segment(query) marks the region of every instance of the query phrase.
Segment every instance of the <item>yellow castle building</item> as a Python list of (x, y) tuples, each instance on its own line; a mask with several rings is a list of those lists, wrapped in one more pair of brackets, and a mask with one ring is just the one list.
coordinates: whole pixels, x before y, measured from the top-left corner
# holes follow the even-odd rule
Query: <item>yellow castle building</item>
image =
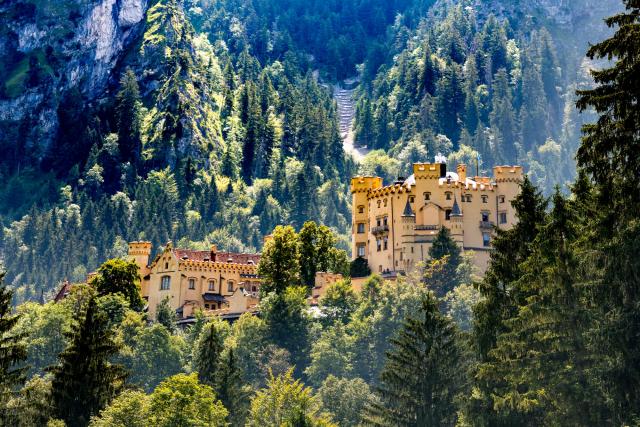
[(499, 166), (493, 168), (493, 177), (467, 176), (467, 166), (463, 164), (458, 165), (455, 172), (447, 171), (446, 162), (413, 164), (413, 174), (407, 179), (400, 179), (392, 184), (384, 186), (381, 177), (358, 176), (351, 179), (351, 187), (353, 207), (352, 220), (352, 259), (360, 257), (366, 259), (371, 270), (389, 277), (406, 272), (421, 262), (428, 260), (431, 244), (441, 227), (447, 227), (462, 250), (474, 252), (474, 262), (482, 273), (486, 270), (491, 249), (493, 227), (509, 229), (517, 220), (511, 202), (520, 191), (520, 184), (523, 178), (523, 169), (519, 166)]
[(259, 254), (247, 254), (219, 251), (214, 244), (209, 251), (200, 251), (174, 248), (171, 243), (167, 244), (163, 251), (150, 261), (152, 246), (150, 242), (130, 242), (128, 255), (140, 268), (142, 296), (148, 301), (148, 312), (151, 318), (155, 317), (156, 308), (161, 301), (168, 297), (170, 305), (177, 313), (180, 319), (191, 318), (197, 309), (230, 318), (238, 317), (242, 313), (255, 310), (257, 306), (260, 281), (257, 274), (257, 268), (260, 258)]

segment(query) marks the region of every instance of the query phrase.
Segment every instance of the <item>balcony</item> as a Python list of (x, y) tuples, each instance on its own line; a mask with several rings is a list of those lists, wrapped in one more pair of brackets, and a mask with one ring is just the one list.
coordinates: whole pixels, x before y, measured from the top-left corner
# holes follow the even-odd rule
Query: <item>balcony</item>
[(377, 226), (372, 228), (372, 234), (377, 235), (390, 232), (389, 231), (389, 226), (387, 225), (383, 225), (381, 226)]
[(495, 224), (493, 221), (480, 221), (479, 224), (480, 229), (485, 229), (489, 230), (494, 228)]
[(416, 225), (415, 227), (414, 225), (414, 230), (419, 231), (435, 231), (439, 230), (440, 227), (437, 225)]

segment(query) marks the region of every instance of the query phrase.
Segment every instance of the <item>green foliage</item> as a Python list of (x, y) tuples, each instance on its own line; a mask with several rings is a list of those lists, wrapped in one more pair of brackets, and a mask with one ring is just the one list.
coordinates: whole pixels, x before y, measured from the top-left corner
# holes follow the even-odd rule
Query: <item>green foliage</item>
[(323, 382), (318, 391), (318, 396), (321, 400), (323, 409), (327, 411), (338, 425), (343, 426), (357, 426), (361, 424), (362, 418), (362, 412), (366, 404), (372, 400), (374, 396), (366, 382), (359, 378), (350, 379), (338, 378), (330, 374)]
[(168, 295), (159, 303), (156, 309), (156, 320), (159, 324), (163, 326), (170, 332), (175, 331), (176, 327), (177, 316), (175, 310), (171, 306)]
[(301, 425), (318, 427), (333, 426), (328, 417), (322, 413), (318, 399), (312, 393), (311, 389), (306, 387), (300, 381), (293, 378), (293, 371), (289, 370), (288, 372), (277, 377), (271, 376), (265, 388), (257, 392), (251, 403), (251, 408), (247, 426), (256, 427), (296, 426)]
[(193, 369), (198, 375), (199, 382), (215, 388), (223, 345), (226, 336), (229, 332), (227, 324), (217, 318), (205, 325), (198, 339), (194, 344), (194, 348)]
[(149, 406), (148, 397), (144, 392), (133, 390), (125, 390), (109, 404), (110, 405), (100, 412), (99, 416), (93, 417), (90, 424), (91, 427), (111, 427), (115, 426), (140, 427), (147, 425), (146, 422), (149, 415)]
[(121, 389), (126, 375), (122, 366), (111, 364), (108, 360), (119, 351), (112, 337), (112, 332), (106, 328), (106, 315), (98, 311), (97, 304), (95, 298), (91, 298), (88, 303), (83, 318), (79, 319), (72, 332), (69, 346), (59, 355), (59, 363), (51, 368), (52, 376), (52, 399), (56, 415), (66, 422), (68, 426), (84, 426), (88, 425), (90, 417), (102, 410)]
[(18, 366), (27, 356), (26, 346), (21, 341), (24, 335), (16, 334), (16, 326), (19, 321), (19, 315), (12, 314), (12, 292), (4, 284), (4, 272), (0, 272), (0, 416), (4, 409), (6, 400), (15, 387), (20, 385), (24, 380), (24, 369)]
[(330, 285), (327, 289), (325, 294), (319, 299), (319, 306), (322, 311), (323, 317), (327, 325), (335, 324), (336, 322), (347, 323), (350, 319), (358, 304), (358, 297), (352, 287), (350, 279), (338, 281)]
[(141, 295), (139, 280), (139, 269), (137, 265), (134, 261), (127, 261), (120, 259), (111, 259), (102, 264), (98, 270), (96, 276), (91, 280), (91, 285), (95, 287), (100, 296), (111, 294), (120, 294), (125, 298), (131, 308), (138, 311), (142, 310), (144, 304)]
[(270, 292), (282, 293), (289, 286), (295, 286), (300, 284), (300, 272), (298, 240), (297, 236), (293, 228), (289, 226), (277, 226), (271, 237), (264, 246), (258, 269), (258, 274), (262, 277), (261, 289), (261, 293), (265, 295)]
[(293, 362), (298, 372), (302, 372), (308, 363), (309, 329), (311, 320), (307, 311), (306, 288), (290, 286), (281, 293), (271, 293), (261, 299), (260, 306), (261, 315), (265, 321), (269, 338), (273, 343), (287, 350), (290, 354)]
[(462, 366), (462, 351), (456, 341), (456, 331), (453, 323), (439, 313), (436, 299), (428, 295), (423, 299), (419, 317), (408, 317), (397, 337), (391, 340), (393, 348), (388, 354), (388, 360), (381, 376), (381, 385), (377, 392), (381, 401), (372, 403), (366, 410), (365, 424), (378, 425), (424, 426), (429, 425), (456, 425), (456, 412), (455, 397), (462, 389), (464, 381)]

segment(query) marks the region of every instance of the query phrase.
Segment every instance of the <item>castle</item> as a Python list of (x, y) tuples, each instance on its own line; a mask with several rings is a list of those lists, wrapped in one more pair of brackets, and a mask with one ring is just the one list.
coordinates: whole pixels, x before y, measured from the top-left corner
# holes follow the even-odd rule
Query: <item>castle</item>
[(474, 252), (474, 263), (483, 273), (486, 269), (491, 249), (492, 232), (495, 227), (509, 229), (517, 220), (511, 202), (518, 194), (523, 176), (523, 168), (519, 166), (498, 166), (493, 168), (493, 177), (467, 176), (467, 166), (463, 164), (458, 165), (455, 172), (448, 171), (445, 162), (437, 158), (435, 163), (418, 163), (413, 165), (413, 174), (407, 179), (400, 179), (390, 185), (384, 186), (381, 177), (358, 176), (351, 179), (351, 187), (353, 207), (352, 220), (352, 258), (365, 258), (372, 271), (389, 278), (405, 272), (429, 258), (428, 253), (432, 242), (441, 227), (447, 227), (462, 250)]
[(179, 319), (191, 318), (198, 309), (206, 311), (223, 317), (234, 318), (245, 312), (256, 311), (260, 281), (257, 274), (257, 266), (261, 255), (218, 251), (216, 246), (212, 245), (209, 251), (202, 251), (174, 248), (171, 243), (167, 244), (163, 251), (150, 262), (152, 247), (151, 242), (130, 242), (128, 256), (136, 262), (140, 270), (142, 296), (148, 301), (148, 313), (153, 319), (158, 305), (163, 299), (168, 298), (170, 306), (177, 312)]

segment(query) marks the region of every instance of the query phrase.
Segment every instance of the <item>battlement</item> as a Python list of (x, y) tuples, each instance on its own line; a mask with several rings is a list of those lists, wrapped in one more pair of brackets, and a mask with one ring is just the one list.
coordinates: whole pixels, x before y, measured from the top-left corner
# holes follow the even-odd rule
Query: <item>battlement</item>
[(351, 179), (351, 193), (362, 192), (366, 192), (377, 189), (382, 187), (383, 181), (381, 177), (360, 176), (356, 176)]
[(493, 168), (494, 176), (496, 183), (503, 182), (521, 182), (524, 174), (522, 166), (513, 166), (506, 165), (502, 166), (497, 166)]
[(130, 256), (143, 255), (147, 256), (151, 254), (152, 250), (152, 243), (147, 241), (132, 241), (134, 242), (129, 242), (128, 247), (128, 255)]
[(447, 169), (445, 163), (413, 163), (413, 171), (416, 178), (441, 178), (446, 176)]

